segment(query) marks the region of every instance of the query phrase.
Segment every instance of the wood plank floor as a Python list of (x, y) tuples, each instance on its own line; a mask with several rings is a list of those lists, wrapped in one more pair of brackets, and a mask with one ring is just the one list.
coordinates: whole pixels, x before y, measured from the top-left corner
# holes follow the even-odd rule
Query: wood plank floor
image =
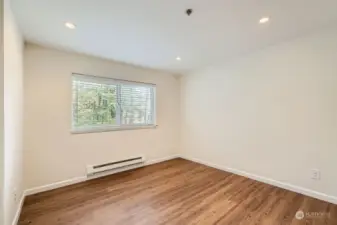
[[(162, 224), (177, 225), (199, 224), (204, 225), (214, 224), (239, 225), (261, 224), (265, 225), (292, 224), (337, 225), (337, 205), (331, 204), (242, 177), (181, 159), (176, 159), (154, 165), (105, 177), (43, 193), (27, 197), (20, 218), (19, 225), (112, 225), (117, 224), (136, 225), (158, 225)], [(300, 209), (306, 214), (304, 219), (300, 220), (295, 218), (295, 213)]]

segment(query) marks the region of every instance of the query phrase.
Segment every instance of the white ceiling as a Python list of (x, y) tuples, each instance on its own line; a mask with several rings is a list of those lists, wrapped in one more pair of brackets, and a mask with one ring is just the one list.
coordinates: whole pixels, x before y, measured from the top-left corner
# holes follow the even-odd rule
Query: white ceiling
[[(92, 55), (141, 66), (183, 73), (202, 68), (221, 60), (227, 60), (242, 54), (301, 35), (337, 21), (337, 0), (12, 0), (13, 8), (26, 41)], [(68, 21), (77, 24), (77, 29), (71, 30), (64, 27), (64, 23)], [(259, 19), (265, 16), (270, 16), (270, 23), (262, 25), (258, 23)], [(189, 17), (183, 12), (188, 8), (194, 8), (194, 13)], [(182, 61), (175, 61), (177, 56), (181, 57)]]

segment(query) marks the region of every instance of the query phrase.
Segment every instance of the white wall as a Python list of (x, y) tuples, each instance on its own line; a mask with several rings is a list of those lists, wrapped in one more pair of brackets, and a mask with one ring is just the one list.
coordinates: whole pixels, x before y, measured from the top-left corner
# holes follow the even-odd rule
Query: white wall
[[(297, 39), (290, 42), (268, 48), (229, 63), (212, 67), (187, 76), (182, 78), (181, 88), (182, 124), (182, 148), (184, 155), (224, 167), (229, 167), (323, 193), (333, 196), (337, 196), (337, 181), (336, 177), (337, 163), (337, 28), (332, 28), (313, 35)], [(312, 168), (321, 170), (322, 179), (318, 182), (310, 179)]]
[(1, 47), (0, 64), (0, 224), (4, 224), (4, 197), (3, 199), (4, 193), (4, 42), (3, 44), (4, 39), (3, 36), (4, 8), (3, 0), (0, 0), (0, 27), (1, 25), (0, 34)]
[[(35, 187), (78, 177), (85, 176), (85, 166), (89, 164), (97, 164), (143, 154), (150, 160), (170, 156), (177, 153), (179, 142), (179, 117), (180, 105), (179, 101), (180, 93), (179, 80), (170, 74), (139, 68), (104, 60), (45, 48), (30, 44), (25, 47), (25, 73), (24, 86), (25, 102), (24, 109), (25, 113), (24, 146), (25, 150), (24, 159), (25, 183), (27, 188)], [(105, 132), (101, 133), (71, 134), (71, 104), (72, 100), (71, 83), (71, 72), (153, 83), (157, 84), (157, 122), (159, 126), (155, 129), (151, 129)]]
[[(19, 201), (23, 193), (22, 176), (22, 110), (23, 98), (22, 94), (23, 90), (23, 76), (22, 67), (23, 41), (20, 33), (17, 27), (10, 8), (9, 0), (4, 1), (4, 113), (5, 119), (4, 124), (5, 160), (4, 191), (5, 225), (12, 224), (13, 219), (18, 207)], [(17, 193), (17, 200), (14, 199), (14, 193)]]

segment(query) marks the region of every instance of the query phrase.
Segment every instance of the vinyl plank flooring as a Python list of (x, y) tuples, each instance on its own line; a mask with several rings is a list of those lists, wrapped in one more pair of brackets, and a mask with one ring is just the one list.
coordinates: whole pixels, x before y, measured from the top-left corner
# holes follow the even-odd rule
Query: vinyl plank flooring
[[(19, 225), (119, 225), (214, 225), (300, 225), (304, 224), (323, 225), (337, 225), (337, 205), (328, 203), (269, 185), (182, 159), (175, 159), (169, 161), (133, 170), (120, 173), (30, 196), (26, 198), (19, 221)], [(298, 210), (311, 213), (301, 220), (296, 219), (295, 215)]]

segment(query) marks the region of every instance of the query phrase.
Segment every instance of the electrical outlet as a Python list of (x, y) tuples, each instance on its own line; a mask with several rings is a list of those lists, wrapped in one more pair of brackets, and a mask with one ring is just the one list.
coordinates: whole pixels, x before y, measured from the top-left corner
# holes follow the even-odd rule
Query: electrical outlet
[(321, 175), (320, 170), (316, 169), (312, 169), (311, 178), (311, 179), (316, 180), (320, 180), (321, 179)]

